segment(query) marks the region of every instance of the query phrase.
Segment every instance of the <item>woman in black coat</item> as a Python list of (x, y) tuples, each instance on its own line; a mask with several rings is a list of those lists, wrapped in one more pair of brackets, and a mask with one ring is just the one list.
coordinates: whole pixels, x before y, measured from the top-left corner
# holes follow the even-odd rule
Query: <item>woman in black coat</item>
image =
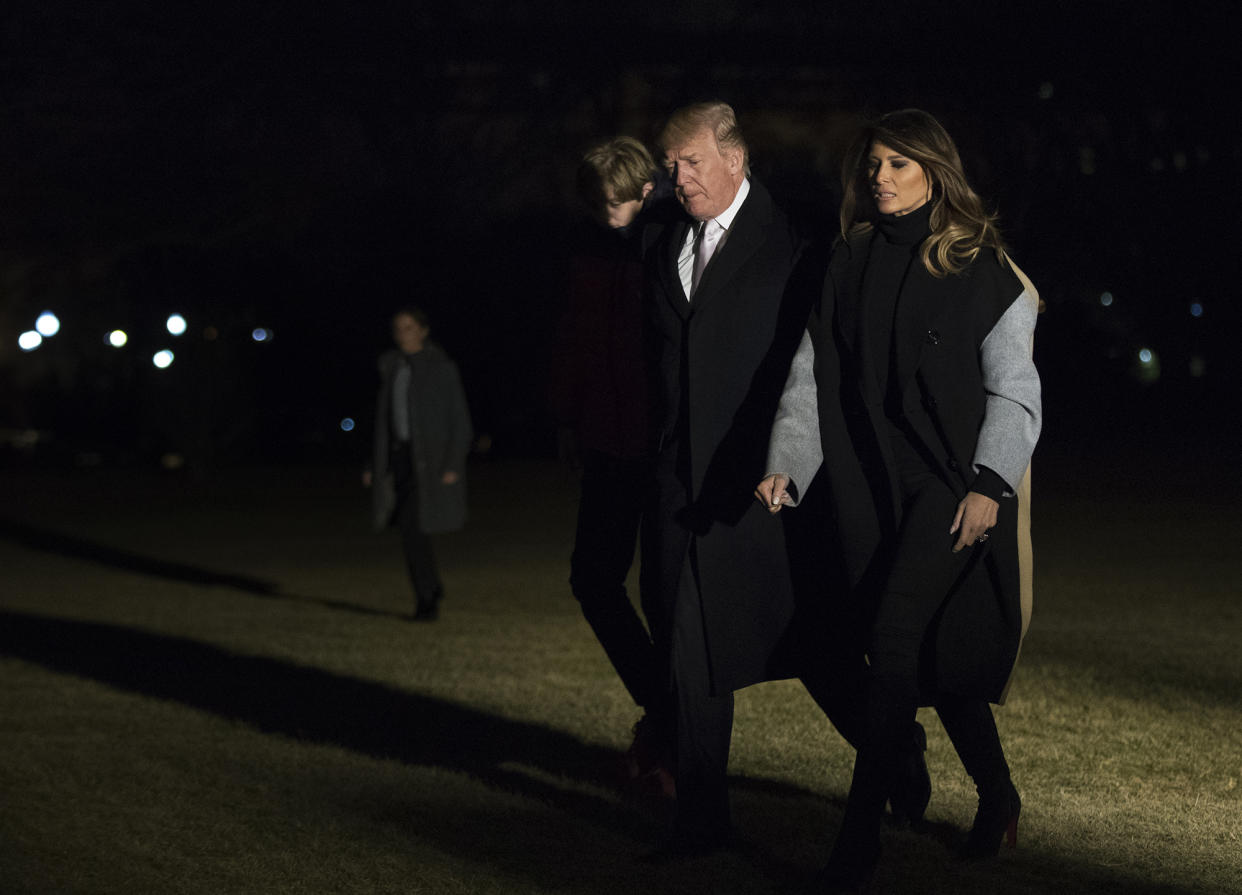
[(885, 800), (901, 758), (896, 748), (920, 704), (933, 704), (979, 793), (979, 807), (962, 853), (965, 857), (995, 856), (1004, 837), (1014, 845), (1020, 805), (988, 703), (1002, 701), (1029, 615), (1029, 538), (1026, 482), (1029, 462), (1041, 426), (1040, 384), (1030, 355), (1039, 297), (1008, 258), (995, 222), (965, 179), (955, 145), (939, 123), (924, 111), (904, 110), (887, 114), (860, 134), (845, 159), (841, 239), (835, 248), (822, 296), (790, 374), (773, 433), (768, 470), (756, 493), (773, 513), (796, 500), (812, 479), (831, 490), (844, 556), (858, 598), (875, 602), (868, 642), (867, 725), (858, 755), (841, 831), (820, 880), (832, 891), (849, 891), (866, 883), (879, 857), (879, 835)]

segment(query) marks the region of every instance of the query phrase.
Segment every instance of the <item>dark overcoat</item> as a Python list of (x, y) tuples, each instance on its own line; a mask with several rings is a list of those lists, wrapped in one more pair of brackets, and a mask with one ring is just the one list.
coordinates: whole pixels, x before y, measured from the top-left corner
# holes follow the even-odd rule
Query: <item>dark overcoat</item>
[[(397, 499), (394, 473), (390, 463), (392, 393), (397, 370), (408, 360), (411, 372), (409, 395), (411, 442), (409, 454), (417, 494), (420, 531), (430, 534), (449, 532), (463, 528), (467, 514), (466, 483), (466, 460), (473, 435), (467, 403), (457, 366), (438, 345), (429, 342), (421, 352), (407, 356), (394, 349), (381, 354), (378, 362), (380, 378), (375, 418), (372, 477), (372, 522), (377, 531), (393, 523)], [(456, 483), (446, 485), (441, 478), (446, 471), (457, 472)]]
[[(1032, 324), (1038, 299), (1030, 282), (987, 252), (959, 275), (934, 278), (917, 259), (912, 265), (894, 317), (894, 374), (904, 396), (903, 412), (932, 467), (961, 500), (973, 482), (983, 424), (988, 413), (1014, 413), (1017, 441), (1038, 437), (1038, 377), (1032, 401), (1029, 381), (1034, 367), (1021, 371), (1020, 401), (1001, 393), (1004, 371), (985, 370), (982, 346), (1017, 302)], [(882, 397), (878, 392), (860, 300), (872, 234), (867, 232), (837, 246), (819, 299), (807, 327), (815, 350), (815, 377), (824, 460), (821, 474), (829, 484), (849, 576), (863, 600), (880, 588), (902, 513)], [(1029, 453), (1012, 470), (1000, 470), (1017, 494), (1001, 499), (998, 522), (986, 543), (974, 546), (969, 564), (946, 598), (922, 650), (921, 675), (926, 703), (943, 691), (1002, 701), (1030, 614)], [(1031, 349), (1029, 343), (1011, 353), (1015, 365), (1023, 367)]]
[(658, 393), (656, 400), (658, 509), (655, 525), (659, 550), (653, 575), (664, 600), (665, 624), (670, 620), (682, 568), (693, 546), (694, 567), (702, 596), (704, 630), (713, 689), (719, 693), (792, 672), (773, 664), (795, 608), (783, 526), (752, 498), (754, 487), (763, 475), (768, 437), (790, 363), (815, 295), (798, 274), (801, 243), (763, 185), (753, 181), (726, 239), (704, 273), (692, 302), (687, 299), (677, 271), (677, 259), (691, 222), (687, 218), (666, 227), (647, 254), (647, 304)]

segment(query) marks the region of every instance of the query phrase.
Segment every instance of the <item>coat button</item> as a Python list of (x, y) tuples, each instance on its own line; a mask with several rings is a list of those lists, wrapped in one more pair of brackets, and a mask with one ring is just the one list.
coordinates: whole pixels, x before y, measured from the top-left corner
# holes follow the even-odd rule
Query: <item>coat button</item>
[(956, 472), (959, 468), (957, 461), (951, 457), (946, 460), (946, 466), (951, 470)]
[(931, 396), (927, 396), (923, 402), (925, 408), (930, 410), (935, 408), (937, 405), (937, 400)]
[(926, 335), (926, 343), (933, 345), (938, 345), (940, 342), (940, 333), (936, 330), (929, 330)]

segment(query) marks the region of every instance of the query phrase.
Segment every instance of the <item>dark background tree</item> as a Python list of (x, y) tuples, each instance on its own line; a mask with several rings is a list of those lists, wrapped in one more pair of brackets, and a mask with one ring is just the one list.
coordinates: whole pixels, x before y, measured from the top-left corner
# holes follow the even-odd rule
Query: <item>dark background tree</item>
[[(341, 419), (365, 415), (391, 308), (412, 301), (430, 310), (436, 335), (460, 360), (478, 425), (506, 453), (546, 451), (540, 356), (557, 314), (563, 237), (578, 222), (571, 182), (579, 152), (595, 138), (625, 132), (652, 141), (669, 110), (686, 101), (719, 96), (735, 104), (751, 143), (755, 170), (808, 232), (828, 237), (834, 225), (840, 147), (859, 116), (915, 104), (938, 114), (959, 140), (972, 180), (997, 206), (1015, 254), (1049, 303), (1037, 341), (1050, 404), (1049, 431), (1066, 445), (1166, 430), (1211, 437), (1239, 366), (1227, 341), (1239, 322), (1225, 280), (1240, 146), (1232, 120), (1231, 36), (1239, 19), (1231, 4), (1078, 4), (1066, 10), (955, 0), (938, 3), (679, 3), (474, 2), (452, 11), (420, 3), (164, 4), (46, 0), (6, 4), (0, 15), (0, 422), (14, 444), (29, 430), (51, 433), (54, 455), (120, 462), (177, 453), (200, 465), (250, 459), (360, 456), (357, 434), (340, 431)], [(17, 338), (46, 307), (60, 315), (63, 331), (31, 353), (18, 350)], [(169, 312), (184, 313), (191, 329), (177, 340), (162, 329)], [(178, 360), (163, 372), (148, 361), (158, 347), (174, 348)], [(125, 349), (106, 347), (102, 335), (117, 326), (131, 335)], [(257, 326), (275, 337), (254, 342)]]

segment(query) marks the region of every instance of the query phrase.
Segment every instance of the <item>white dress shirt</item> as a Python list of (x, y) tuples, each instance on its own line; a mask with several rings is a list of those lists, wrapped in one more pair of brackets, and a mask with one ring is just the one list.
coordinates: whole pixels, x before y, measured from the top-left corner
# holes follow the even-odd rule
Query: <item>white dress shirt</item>
[[(698, 233), (703, 227), (693, 226), (688, 228), (684, 243), (678, 258), (678, 271), (683, 288), (688, 300), (690, 300)], [(723, 230), (714, 252), (718, 254), (723, 248), (734, 220), (749, 192), (750, 187), (748, 178), (744, 178), (733, 201), (728, 208), (714, 219)]]

